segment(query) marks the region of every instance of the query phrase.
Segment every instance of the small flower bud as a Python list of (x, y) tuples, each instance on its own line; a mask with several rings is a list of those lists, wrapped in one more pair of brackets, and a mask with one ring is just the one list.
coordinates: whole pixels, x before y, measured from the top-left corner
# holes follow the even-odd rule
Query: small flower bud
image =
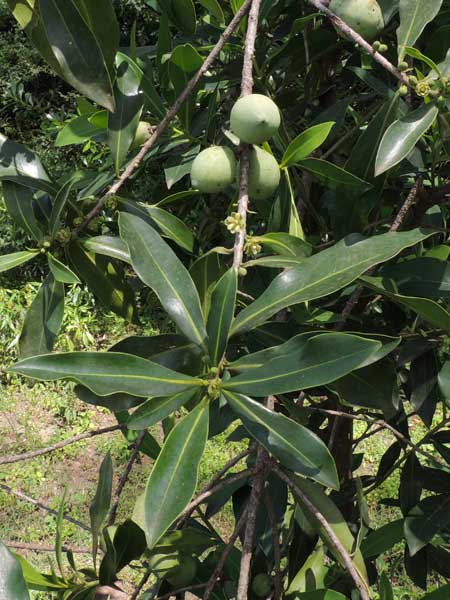
[(380, 53), (384, 53), (388, 51), (388, 46), (385, 44), (381, 44), (379, 50)]
[(406, 85), (402, 85), (401, 87), (400, 85), (398, 92), (400, 96), (406, 96), (408, 93), (408, 87)]
[(379, 52), (381, 46), (381, 42), (377, 40), (372, 43), (372, 47), (375, 52)]
[(241, 214), (237, 212), (233, 212), (232, 214), (225, 219), (225, 224), (227, 228), (231, 233), (236, 234), (240, 232), (244, 229), (245, 224), (244, 222), (244, 218)]
[(412, 75), (409, 78), (409, 82), (412, 86), (416, 86), (418, 84), (418, 80), (416, 76)]
[(239, 276), (245, 277), (247, 274), (247, 269), (243, 267), (239, 267), (238, 274), (239, 272)]
[(417, 95), (422, 97), (426, 97), (430, 94), (431, 88), (430, 84), (427, 80), (422, 80), (416, 85), (415, 90)]
[(400, 72), (404, 72), (408, 70), (409, 68), (409, 64), (405, 61), (403, 61), (398, 64), (398, 69)]

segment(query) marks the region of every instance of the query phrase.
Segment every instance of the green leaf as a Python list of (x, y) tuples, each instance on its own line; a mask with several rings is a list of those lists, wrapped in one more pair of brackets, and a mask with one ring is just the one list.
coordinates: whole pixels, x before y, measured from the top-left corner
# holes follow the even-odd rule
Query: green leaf
[(339, 489), (339, 482), (334, 461), (326, 446), (313, 432), (281, 414), (272, 411), (248, 397), (226, 390), (222, 390), (227, 401), (239, 417), (250, 434), (280, 461), (282, 465), (291, 470), (311, 478), (328, 487)]
[(332, 189), (335, 189), (342, 186), (363, 189), (368, 189), (372, 187), (370, 183), (366, 182), (342, 168), (322, 159), (312, 158), (302, 160), (297, 163), (298, 167), (312, 174), (322, 183)]
[(127, 425), (130, 429), (137, 430), (144, 430), (161, 421), (176, 411), (192, 399), (197, 390), (195, 389), (189, 389), (176, 395), (160, 398), (151, 398), (136, 409), (127, 421)]
[(23, 557), (17, 554), (16, 558), (22, 569), (23, 576), (28, 586), (34, 590), (50, 591), (57, 590), (57, 591), (62, 589), (67, 588), (67, 583), (62, 579), (57, 577), (55, 573), (51, 575), (44, 574), (40, 572)]
[(131, 520), (127, 520), (119, 525), (114, 535), (113, 542), (115, 550), (116, 560), (116, 571), (118, 572), (132, 561), (139, 559), (146, 549), (146, 544), (145, 535), (142, 529)]
[(324, 142), (327, 138), (335, 124), (335, 122), (325, 122), (311, 127), (303, 132), (291, 142), (285, 152), (281, 163), (280, 168), (288, 167), (293, 165), (306, 158)]
[(424, 257), (415, 259), (402, 261), (396, 264), (389, 264), (383, 267), (380, 272), (380, 276), (394, 281), (396, 290), (403, 295), (437, 299), (442, 298), (450, 299), (450, 265), (445, 261), (427, 257)]
[(41, 381), (68, 380), (84, 385), (98, 395), (103, 396), (122, 392), (142, 397), (171, 395), (193, 387), (200, 387), (205, 384), (202, 380), (178, 373), (150, 361), (127, 354), (116, 352), (71, 352), (73, 353), (49, 354), (25, 359), (15, 364), (10, 370)]
[(421, 61), (428, 65), (434, 72), (437, 75), (441, 75), (438, 65), (431, 59), (415, 48), (410, 47), (406, 47), (405, 50), (407, 55), (411, 57)]
[[(112, 90), (111, 75), (113, 69), (112, 58), (118, 48), (117, 21), (107, 20), (104, 15), (99, 19), (103, 22), (97, 25), (94, 32), (85, 20), (86, 15), (93, 17), (92, 22), (98, 23), (97, 11), (102, 9), (106, 0), (102, 1), (96, 9), (96, 3), (79, 2), (74, 0), (39, 0), (41, 18), (48, 40), (51, 45), (61, 73), (68, 83), (88, 98), (114, 112), (114, 102)], [(99, 34), (99, 27), (104, 28), (101, 41)], [(109, 37), (109, 41), (107, 46), (102, 42)]]
[(219, 22), (217, 23), (223, 24), (225, 20), (224, 14), (222, 9), (218, 1), (219, 0), (198, 0), (199, 3), (206, 8), (211, 15)]
[(154, 465), (146, 486), (145, 495), (145, 530), (148, 548), (152, 549), (188, 504), (194, 495), (197, 483), (199, 464), (207, 441), (209, 417), (208, 402), (204, 400), (175, 426), (169, 435)]
[(365, 558), (372, 558), (391, 550), (394, 546), (402, 541), (404, 536), (403, 532), (404, 524), (403, 518), (389, 523), (372, 532), (362, 541), (361, 550)]
[(0, 180), (8, 180), (29, 187), (42, 190), (51, 194), (55, 193), (55, 187), (37, 155), (21, 144), (11, 141), (0, 133)]
[(329, 569), (326, 563), (324, 546), (320, 544), (316, 548), (309, 556), (290, 583), (286, 593), (286, 598), (301, 598), (308, 588), (309, 581), (314, 580), (315, 588), (322, 588), (325, 584), (325, 578)]
[[(63, 147), (68, 145), (85, 143), (88, 140), (100, 134), (105, 133), (106, 129), (97, 127), (96, 121), (92, 119), (93, 115), (89, 114), (85, 114), (74, 118), (61, 129), (58, 134), (55, 141), (55, 146), (59, 147)], [(95, 114), (98, 116), (105, 114), (105, 111), (101, 111)]]
[(428, 104), (424, 104), (412, 112), (391, 124), (384, 135), (378, 150), (375, 167), (375, 176), (379, 176), (401, 162), (405, 158), (408, 156), (420, 139), (432, 125), (438, 114), (439, 110), (433, 103)]
[(110, 452), (108, 452), (103, 460), (99, 470), (99, 474), (96, 491), (95, 495), (89, 507), (90, 520), (92, 537), (92, 553), (94, 565), (96, 565), (97, 552), (98, 548), (98, 539), (103, 524), (107, 516), (111, 504), (112, 496), (113, 467)]
[(102, 303), (116, 313), (131, 322), (135, 320), (136, 316), (135, 298), (133, 290), (127, 283), (120, 271), (115, 264), (98, 254), (94, 255), (85, 251), (79, 242), (77, 241), (71, 243), (68, 249), (68, 256), (75, 271), (82, 281), (86, 283), (89, 288)]
[(352, 236), (345, 238), (331, 248), (323, 251), (303, 261), (302, 264), (279, 275), (259, 298), (236, 316), (232, 329), (233, 334), (249, 330), (262, 323), (283, 308), (329, 295), (348, 285), (373, 266), (391, 259), (405, 248), (415, 245), (432, 234), (415, 229), (407, 232), (388, 233), (361, 240)]
[(194, 242), (194, 237), (192, 232), (182, 220), (163, 209), (153, 206), (145, 206), (152, 221), (156, 224), (162, 235), (171, 239), (181, 247), (189, 252), (193, 252)]
[(69, 199), (70, 193), (79, 177), (75, 176), (70, 178), (59, 190), (55, 198), (50, 216), (49, 223), (50, 237), (54, 239), (61, 225), (62, 216)]
[(365, 339), (354, 335), (331, 333), (316, 336), (309, 339), (298, 337), (298, 346), (292, 348), (291, 354), (283, 355), (268, 361), (260, 367), (243, 373), (224, 382), (223, 388), (260, 397), (275, 394), (285, 393), (324, 385), (340, 378), (363, 365), (368, 358), (382, 346), (378, 341)]
[(246, 268), (256, 267), (273, 268), (282, 269), (300, 266), (302, 259), (289, 256), (263, 256), (263, 257), (245, 262), (243, 265)]
[(440, 495), (426, 498), (413, 508), (405, 519), (404, 526), (404, 533), (409, 549), (410, 555), (413, 556), (426, 546), (440, 530), (445, 528), (450, 522), (450, 497), (447, 495)]
[(168, 10), (169, 17), (176, 26), (187, 35), (193, 35), (196, 31), (197, 18), (194, 4), (192, 0), (169, 0), (164, 3), (166, 10)]
[(346, 597), (340, 593), (333, 590), (327, 589), (324, 589), (311, 592), (306, 592), (302, 593), (297, 596), (297, 600), (346, 600)]
[(54, 277), (57, 282), (71, 284), (80, 283), (79, 278), (64, 264), (55, 257), (49, 253), (47, 254), (49, 267)]
[(60, 501), (58, 511), (56, 516), (56, 520), (55, 547), (55, 555), (60, 574), (63, 579), (65, 579), (63, 564), (62, 546), (63, 542), (63, 533), (64, 517), (66, 505), (67, 493), (67, 486), (65, 486), (63, 495)]
[(198, 70), (203, 65), (203, 59), (196, 49), (190, 44), (183, 44), (175, 47), (172, 52), (171, 61), (185, 73), (191, 73)]
[(270, 248), (274, 253), (284, 256), (290, 256), (300, 258), (305, 258), (310, 256), (312, 252), (312, 248), (311, 245), (297, 237), (283, 232), (276, 232), (274, 233), (269, 233), (259, 236), (252, 236), (252, 240), (260, 244), (264, 247)]
[(189, 273), (170, 247), (162, 239), (148, 224), (137, 216), (121, 212), (119, 219), (120, 235), (129, 247), (133, 267), (143, 282), (154, 290), (164, 308), (185, 335), (192, 341), (201, 346), (205, 346), (206, 330), (201, 310), (199, 297)]
[(212, 292), (217, 282), (220, 278), (224, 271), (220, 261), (218, 253), (214, 251), (210, 251), (199, 258), (194, 262), (189, 271), (198, 292), (200, 299), (202, 310), (205, 320), (209, 314), (211, 297)]
[(111, 150), (117, 176), (120, 172), (120, 168), (125, 160), (133, 142), (142, 112), (144, 100), (140, 90), (142, 71), (134, 68), (134, 64), (127, 60), (126, 56), (119, 52), (116, 59), (117, 75), (114, 89), (115, 111), (109, 114), (107, 142)]
[(53, 345), (60, 329), (64, 313), (64, 285), (56, 280), (51, 272), (42, 284), (26, 315), (19, 340), (19, 353), (22, 358), (48, 353), (53, 349)]
[(394, 600), (394, 596), (392, 587), (390, 582), (385, 572), (384, 571), (381, 575), (379, 582), (379, 590), (380, 596), (379, 600)]
[(234, 314), (236, 301), (237, 287), (237, 271), (233, 266), (224, 274), (215, 287), (212, 293), (210, 310), (208, 318), (207, 327), (210, 355), (213, 365), (217, 366), (221, 360), (227, 347), (229, 333)]
[(7, 210), (17, 224), (29, 235), (35, 240), (39, 241), (42, 240), (44, 233), (38, 220), (37, 219), (33, 209), (33, 192), (31, 188), (18, 184), (12, 181), (4, 180), (2, 183), (2, 188), (3, 196)]
[(29, 600), (29, 595), (21, 567), (18, 561), (5, 545), (0, 542), (0, 596), (6, 600)]
[(112, 236), (103, 235), (101, 236), (95, 236), (82, 241), (82, 246), (90, 253), (100, 254), (123, 261), (123, 262), (131, 264), (131, 259), (126, 245), (121, 238)]
[(449, 596), (450, 592), (450, 584), (447, 584), (434, 591), (428, 593), (421, 597), (420, 600), (447, 600)]
[(397, 31), (398, 49), (398, 61), (402, 62), (405, 56), (406, 46), (414, 46), (427, 24), (435, 18), (439, 11), (442, 5), (442, 0), (400, 0), (400, 25)]

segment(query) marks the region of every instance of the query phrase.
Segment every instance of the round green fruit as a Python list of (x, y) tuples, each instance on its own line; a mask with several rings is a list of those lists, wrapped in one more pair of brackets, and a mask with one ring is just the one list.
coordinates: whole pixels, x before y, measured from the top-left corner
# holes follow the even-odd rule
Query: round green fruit
[(271, 99), (266, 96), (258, 94), (251, 94), (240, 98), (235, 104), (232, 109), (230, 119), (230, 126), (233, 133), (243, 142), (250, 144), (260, 144), (270, 139), (277, 131), (281, 122), (280, 112), (277, 106)]
[(270, 594), (271, 590), (271, 582), (272, 582), (271, 578), (268, 574), (264, 573), (259, 573), (261, 574), (256, 575), (252, 582), (252, 589), (253, 593), (260, 597), (266, 597)]
[(180, 567), (174, 571), (167, 577), (167, 581), (176, 589), (180, 589), (189, 585), (193, 582), (197, 573), (198, 563), (196, 559), (191, 556), (187, 555), (182, 557), (182, 559)]
[(272, 196), (278, 188), (280, 181), (280, 168), (275, 158), (269, 153), (258, 147), (254, 146), (251, 151), (250, 158), (249, 187), (249, 193), (250, 199), (259, 200), (265, 200)]
[(193, 163), (191, 171), (191, 178), (192, 186), (204, 193), (217, 193), (225, 190), (231, 184), (235, 181), (236, 173), (236, 160), (233, 152), (230, 148), (222, 146), (213, 146), (204, 150), (198, 154)]
[(364, 38), (368, 40), (374, 39), (384, 28), (384, 17), (380, 6), (376, 0), (332, 0), (328, 8), (343, 20), (347, 25), (358, 33)]
[(138, 125), (134, 139), (132, 144), (132, 148), (135, 149), (145, 144), (151, 136), (152, 132), (152, 128), (150, 124), (144, 121), (140, 121)]

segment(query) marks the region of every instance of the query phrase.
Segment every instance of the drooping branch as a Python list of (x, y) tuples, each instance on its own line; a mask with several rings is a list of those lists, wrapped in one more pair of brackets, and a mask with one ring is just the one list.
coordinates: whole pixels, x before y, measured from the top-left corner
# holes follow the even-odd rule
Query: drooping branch
[(122, 174), (102, 197), (98, 201), (82, 222), (79, 227), (73, 230), (73, 237), (77, 237), (80, 232), (95, 218), (101, 213), (103, 207), (108, 199), (118, 193), (125, 183), (140, 165), (149, 151), (153, 148), (171, 122), (175, 119), (182, 106), (192, 93), (197, 85), (219, 56), (223, 48), (237, 28), (242, 20), (247, 14), (252, 4), (252, 0), (245, 0), (242, 6), (237, 12), (205, 60), (200, 68), (187, 84), (185, 88), (162, 120), (153, 131), (152, 135), (142, 147), (138, 154), (128, 165)]
[(348, 38), (349, 38), (357, 44), (373, 57), (375, 61), (379, 63), (382, 67), (390, 73), (404, 85), (410, 86), (409, 78), (405, 74), (401, 72), (387, 59), (380, 53), (374, 50), (371, 44), (364, 39), (363, 37), (350, 27), (324, 4), (321, 0), (308, 0), (309, 4), (313, 6), (319, 11), (330, 19), (334, 26)]
[(124, 429), (125, 425), (117, 425), (95, 430), (92, 430), (54, 444), (50, 446), (18, 455), (13, 455), (8, 457), (0, 458), (0, 465), (10, 464), (32, 459), (43, 455), (48, 454), (72, 444), (101, 435)]
[(328, 536), (329, 542), (333, 549), (339, 556), (347, 571), (352, 578), (355, 585), (360, 594), (362, 600), (370, 600), (366, 583), (356, 568), (350, 555), (344, 547), (328, 522), (324, 516), (310, 500), (309, 498), (296, 484), (277, 464), (273, 463), (270, 467), (276, 475), (290, 487), (293, 492), (301, 501), (309, 512), (321, 525)]

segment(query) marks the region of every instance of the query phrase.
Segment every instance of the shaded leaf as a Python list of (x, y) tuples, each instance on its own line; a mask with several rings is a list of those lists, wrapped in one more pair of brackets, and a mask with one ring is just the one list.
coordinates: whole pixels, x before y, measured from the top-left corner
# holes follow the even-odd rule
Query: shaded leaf
[(2, 183), (2, 188), (3, 196), (7, 210), (17, 224), (29, 235), (35, 240), (40, 241), (44, 235), (41, 225), (37, 219), (33, 209), (33, 192), (31, 188), (18, 184), (12, 181), (4, 180)]
[(28, 589), (23, 576), (21, 565), (7, 547), (0, 542), (0, 596), (6, 600), (29, 600), (29, 596)]
[(197, 390), (195, 388), (187, 390), (175, 395), (161, 398), (151, 398), (134, 411), (128, 420), (127, 425), (130, 429), (139, 430), (144, 430), (161, 421), (176, 411), (192, 399)]
[(49, 267), (56, 281), (62, 283), (72, 284), (76, 283), (80, 283), (79, 278), (64, 264), (52, 255), (49, 253), (47, 254)]
[(227, 346), (229, 333), (232, 321), (234, 317), (237, 289), (237, 271), (233, 266), (224, 274), (215, 287), (212, 293), (211, 300), (211, 306), (207, 323), (207, 329), (210, 355), (213, 365), (217, 366), (222, 358)]
[(407, 46), (413, 46), (423, 31), (426, 25), (434, 19), (438, 13), (442, 5), (442, 0), (400, 0), (399, 6), (400, 14), (400, 25), (397, 31), (398, 51), (398, 60), (400, 63), (404, 59)]
[(426, 498), (413, 508), (405, 519), (404, 526), (404, 533), (411, 557), (416, 554), (429, 543), (438, 532), (450, 523), (450, 496), (446, 495), (439, 495)]
[(99, 470), (98, 480), (95, 495), (89, 507), (89, 511), (93, 546), (92, 553), (95, 566), (98, 546), (98, 538), (103, 524), (107, 516), (111, 504), (112, 494), (112, 489), (113, 467), (110, 453), (108, 452), (103, 460)]
[(38, 255), (40, 251), (34, 250), (32, 251), (22, 251), (6, 255), (0, 256), (0, 273), (7, 271), (27, 262)]
[(81, 241), (82, 245), (88, 252), (100, 254), (123, 261), (127, 263), (131, 263), (131, 258), (130, 258), (127, 246), (121, 238), (112, 236), (103, 235), (101, 236), (95, 236)]

